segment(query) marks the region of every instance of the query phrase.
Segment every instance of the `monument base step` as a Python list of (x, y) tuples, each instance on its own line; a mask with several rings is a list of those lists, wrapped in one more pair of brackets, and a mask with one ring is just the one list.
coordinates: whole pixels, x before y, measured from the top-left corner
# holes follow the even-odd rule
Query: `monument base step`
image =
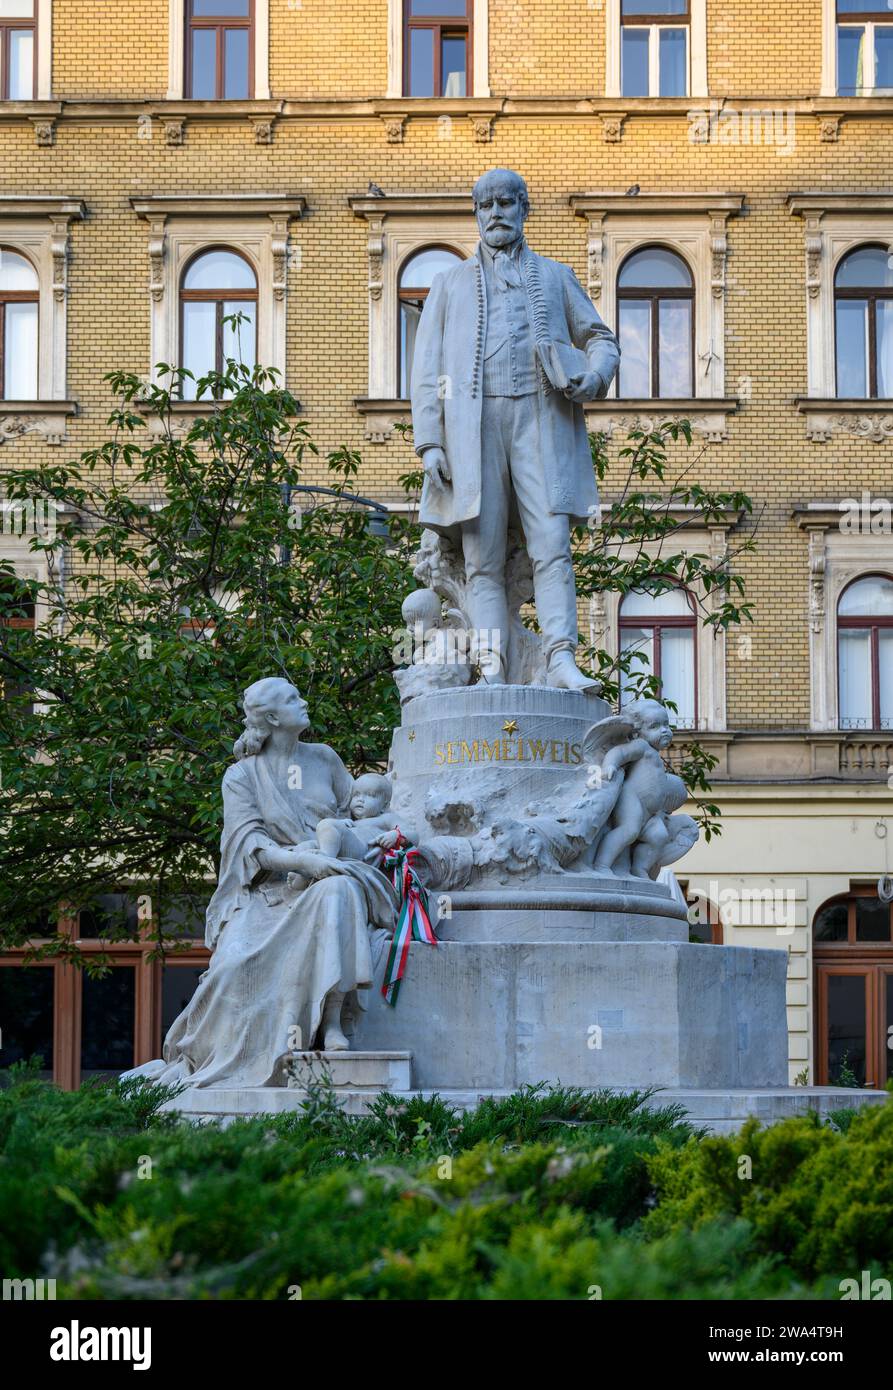
[[(854, 1109), (888, 1100), (886, 1091), (832, 1087), (792, 1087), (753, 1089), (688, 1089), (668, 1088), (655, 1093), (646, 1103), (649, 1108), (661, 1108), (675, 1103), (683, 1107), (690, 1122), (716, 1135), (737, 1134), (747, 1118), (754, 1117), (764, 1125), (816, 1111), (822, 1118), (835, 1111)], [(229, 1123), (238, 1118), (299, 1112), (309, 1096), (308, 1090), (293, 1085), (287, 1088), (193, 1089), (167, 1102), (160, 1109), (196, 1121)], [(437, 1095), (447, 1104), (460, 1111), (473, 1110), (485, 1097), (501, 1098), (513, 1093), (507, 1089), (475, 1090), (410, 1090), (392, 1090), (397, 1102)], [(350, 1086), (337, 1089), (337, 1102), (348, 1115), (363, 1115), (380, 1092), (379, 1088)], [(335, 1057), (363, 1055), (338, 1053)]]
[(338, 1089), (354, 1089), (361, 1091), (408, 1091), (412, 1084), (410, 1051), (358, 1050), (354, 1051), (307, 1051), (294, 1053), (287, 1064), (288, 1088), (306, 1091), (306, 1087), (324, 1082)]

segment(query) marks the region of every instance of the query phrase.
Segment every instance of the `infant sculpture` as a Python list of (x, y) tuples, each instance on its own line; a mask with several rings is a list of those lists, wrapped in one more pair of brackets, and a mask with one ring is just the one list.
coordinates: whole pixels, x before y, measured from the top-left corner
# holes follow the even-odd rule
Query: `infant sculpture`
[(665, 768), (660, 754), (673, 739), (666, 707), (644, 699), (591, 726), (582, 744), (586, 760), (565, 797), (505, 814), (481, 777), (480, 805), (454, 795), (446, 775), (426, 804), (427, 827), (400, 826), (390, 809), (391, 782), (377, 773), (353, 778), (332, 748), (302, 739), (310, 724), (306, 704), (291, 682), (274, 676), (254, 683), (244, 694), (245, 730), (233, 748), (237, 759), (223, 778), (224, 823), (218, 884), (207, 911), (206, 942), (213, 952), (208, 970), (164, 1041), (163, 1057), (128, 1073), (171, 1084), (205, 1087), (284, 1086), (292, 1055), (303, 1048), (347, 1049), (349, 1032), (372, 987), (394, 932), (399, 904), (394, 887), (379, 865), (401, 838), (417, 847), (417, 872), (430, 889), (462, 888), (473, 882), (532, 880), (547, 872), (649, 878), (690, 849), (698, 834), (693, 818), (675, 813), (687, 797), (683, 782)]

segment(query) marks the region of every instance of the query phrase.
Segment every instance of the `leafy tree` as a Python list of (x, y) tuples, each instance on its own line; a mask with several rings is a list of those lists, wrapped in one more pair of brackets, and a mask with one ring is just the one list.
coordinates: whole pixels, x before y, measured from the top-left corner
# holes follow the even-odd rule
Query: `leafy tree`
[[(10, 565), (0, 567), (0, 671), (7, 699), (0, 701), (0, 942), (11, 946), (33, 937), (62, 904), (71, 914), (124, 886), (151, 901), (153, 923), (161, 939), (191, 900), (198, 911), (216, 873), (220, 826), (220, 783), (240, 720), (240, 691), (262, 675), (287, 674), (309, 699), (314, 737), (332, 744), (355, 771), (383, 760), (400, 710), (391, 674), (402, 598), (413, 586), (410, 563), (417, 532), (409, 522), (362, 503), (355, 492), (361, 459), (345, 446), (328, 454), (329, 487), (302, 482), (308, 461), (321, 466), (296, 402), (270, 372), (229, 361), (224, 374), (210, 373), (196, 384), (197, 398), (212, 404), (183, 431), (175, 406), (189, 371), (162, 366), (162, 386), (119, 371), (108, 378), (117, 399), (108, 441), (73, 463), (4, 470), (0, 485), (13, 506), (55, 505), (58, 522), (30, 543), (47, 558), (48, 580), (17, 579)], [(704, 620), (726, 627), (750, 615), (739, 579), (723, 561), (673, 552), (680, 526), (673, 509), (685, 505), (692, 522), (751, 505), (742, 493), (711, 493), (682, 479), (668, 481), (667, 444), (691, 437), (686, 426), (665, 425), (653, 432), (634, 431), (620, 459), (627, 476), (598, 525), (577, 537), (580, 594), (700, 580), (705, 593), (721, 595)], [(636, 659), (583, 650), (611, 698)], [(706, 789), (710, 759), (695, 745), (681, 770), (693, 792)], [(593, 461), (603, 485), (614, 478), (601, 441), (593, 435)], [(79, 957), (73, 942), (59, 936), (40, 951)], [(133, 935), (124, 917), (104, 923), (103, 936)], [(650, 692), (655, 682), (639, 669), (635, 684)], [(411, 494), (420, 482), (415, 471), (401, 480)], [(41, 619), (32, 631), (26, 615), (36, 610)], [(702, 808), (708, 828), (717, 808)], [(147, 432), (147, 415), (161, 423)]]

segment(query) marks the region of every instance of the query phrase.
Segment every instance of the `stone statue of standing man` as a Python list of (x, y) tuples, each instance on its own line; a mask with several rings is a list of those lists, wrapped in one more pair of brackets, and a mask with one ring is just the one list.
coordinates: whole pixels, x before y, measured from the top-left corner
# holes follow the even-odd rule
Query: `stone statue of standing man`
[(570, 267), (530, 251), (523, 234), (529, 208), (526, 182), (515, 172), (498, 168), (482, 175), (472, 192), (481, 241), (475, 255), (434, 279), (419, 325), (412, 368), (411, 397), (415, 445), (426, 472), (419, 517), (422, 525), (462, 540), (472, 629), (491, 656), (489, 683), (504, 683), (509, 626), (505, 573), (508, 529), (519, 519), (532, 567), (535, 603), (547, 661), (547, 683), (555, 687), (582, 690), (595, 685), (576, 665), (577, 611), (570, 541), (570, 526), (586, 522), (598, 498), (582, 403), (605, 396), (619, 364), (619, 347)]

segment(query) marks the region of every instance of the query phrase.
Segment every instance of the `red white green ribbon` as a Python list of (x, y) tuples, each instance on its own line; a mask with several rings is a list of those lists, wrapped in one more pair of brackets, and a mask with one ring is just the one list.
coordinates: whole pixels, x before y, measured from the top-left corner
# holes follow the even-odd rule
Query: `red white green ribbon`
[(415, 865), (418, 855), (417, 849), (410, 847), (401, 835), (396, 846), (384, 854), (382, 870), (390, 876), (392, 883), (400, 898), (400, 905), (396, 927), (389, 951), (381, 991), (388, 1005), (395, 1006), (406, 966), (411, 940), (423, 941), (436, 947), (437, 941), (430, 921), (428, 895), (419, 878)]

